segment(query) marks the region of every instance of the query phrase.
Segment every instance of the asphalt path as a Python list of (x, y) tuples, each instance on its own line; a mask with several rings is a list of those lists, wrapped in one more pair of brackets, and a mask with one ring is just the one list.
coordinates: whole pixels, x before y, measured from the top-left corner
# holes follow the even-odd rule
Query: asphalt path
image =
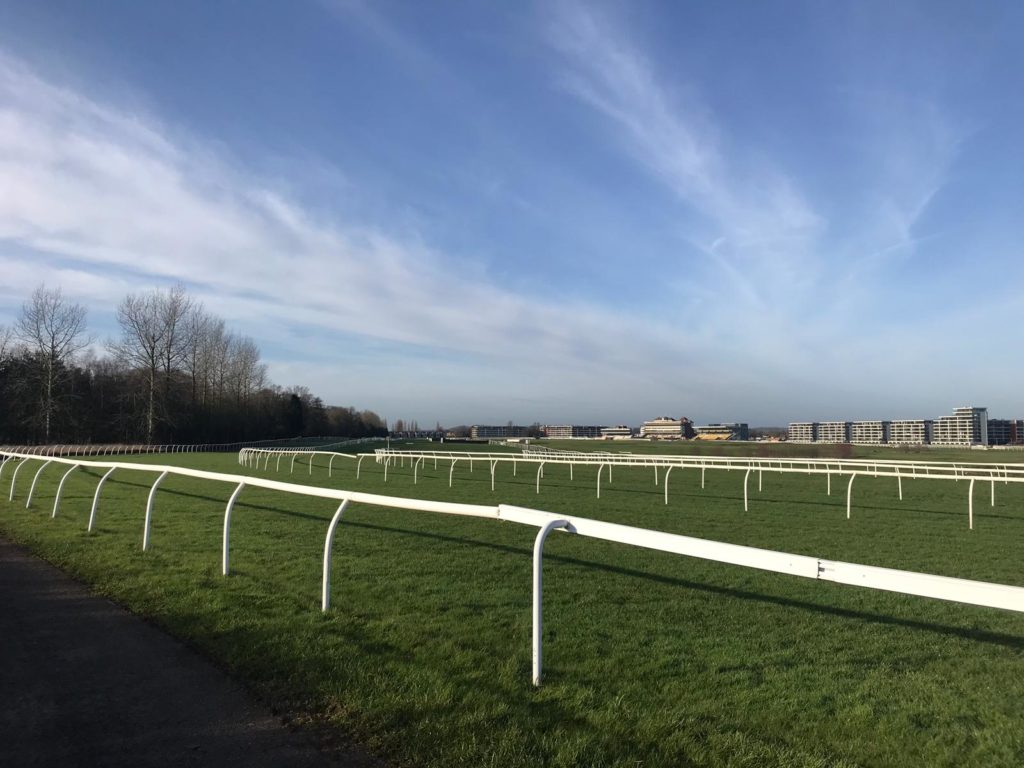
[(242, 687), (189, 648), (106, 599), (95, 595), (60, 571), (0, 537), (0, 766), (132, 766), (217, 766), (225, 768), (318, 768), (322, 766), (380, 766), (357, 750), (336, 744), (324, 749), (304, 734), (291, 731), (263, 705), (252, 699)]

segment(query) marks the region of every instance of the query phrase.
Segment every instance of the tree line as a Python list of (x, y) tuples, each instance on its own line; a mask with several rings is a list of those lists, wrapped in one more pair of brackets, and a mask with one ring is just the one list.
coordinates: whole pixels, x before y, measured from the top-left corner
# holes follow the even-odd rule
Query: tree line
[(60, 288), (50, 289), (44, 285), (36, 288), (12, 326), (0, 326), (0, 444), (105, 443), (214, 443), (325, 435), (359, 437), (387, 435), (387, 424), (373, 411), (326, 405), (305, 387), (282, 388), (269, 382), (256, 341), (230, 330), (223, 319), (209, 312), (180, 285), (126, 296), (116, 309), (120, 335), (97, 346), (87, 327), (87, 308), (66, 298)]

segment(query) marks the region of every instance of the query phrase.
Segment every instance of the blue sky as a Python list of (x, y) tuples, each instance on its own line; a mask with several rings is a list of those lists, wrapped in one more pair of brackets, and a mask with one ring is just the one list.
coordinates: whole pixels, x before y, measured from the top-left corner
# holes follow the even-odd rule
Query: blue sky
[(987, 405), (994, 416), (1022, 416), (1024, 285), (1024, 47), (1024, 6), (1019, 3), (622, 3), (98, 2), (0, 2), (0, 324), (11, 323), (32, 288), (44, 281), (90, 307), (90, 325), (100, 338), (114, 334), (113, 309), (124, 294), (181, 281), (212, 310), (260, 343), (274, 382), (307, 385), (329, 402), (373, 408), (389, 417), (441, 423), (631, 423), (662, 414), (768, 425), (803, 419), (936, 417), (961, 404)]

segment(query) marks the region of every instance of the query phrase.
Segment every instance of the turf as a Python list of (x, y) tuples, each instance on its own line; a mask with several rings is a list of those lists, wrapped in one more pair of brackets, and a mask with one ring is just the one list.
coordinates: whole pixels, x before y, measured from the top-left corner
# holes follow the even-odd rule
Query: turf
[[(334, 542), (332, 611), (319, 613), (320, 557), (333, 502), (247, 488), (232, 516), (232, 576), (219, 575), (221, 521), (231, 486), (170, 476), (157, 493), (150, 552), (140, 550), (144, 505), (153, 474), (118, 472), (107, 482), (92, 535), (84, 530), (98, 471), (82, 471), (69, 477), (57, 519), (49, 517), (60, 471), (51, 467), (42, 475), (31, 510), (24, 508), (30, 468), (20, 473), (16, 503), (5, 501), (12, 469), (4, 470), (0, 530), (203, 651), (296, 721), (355, 741), (400, 766), (760, 766), (1024, 764), (1024, 615), (840, 586), (553, 533), (545, 547), (545, 683), (539, 690), (530, 685), (530, 555), (535, 529), (507, 523), (353, 505)], [(650, 468), (619, 468), (596, 500), (594, 468), (547, 466), (537, 495), (534, 469), (500, 467), (494, 493), (486, 465), (458, 466), (450, 489), (447, 462), (422, 466), (415, 486), (410, 466), (389, 468), (387, 484), (380, 465), (365, 460), (358, 481), (352, 460), (336, 460), (330, 480), (322, 458), (311, 476), (297, 464), (294, 482), (443, 500), (517, 504), (713, 539), (841, 560), (1024, 585), (1018, 550), (1024, 529), (1024, 488), (998, 484), (993, 508), (985, 484), (976, 491), (974, 532), (966, 528), (966, 482), (904, 480), (904, 501), (898, 502), (893, 479), (858, 477), (851, 520), (845, 520), (845, 482), (826, 495), (824, 478), (765, 473), (762, 492), (752, 481), (750, 512), (742, 512), (742, 472), (708, 471), (704, 490), (697, 471), (674, 471), (668, 507)], [(233, 455), (199, 454), (128, 458), (280, 478), (288, 475), (241, 468)], [(912, 458), (961, 458), (959, 454), (930, 452)]]

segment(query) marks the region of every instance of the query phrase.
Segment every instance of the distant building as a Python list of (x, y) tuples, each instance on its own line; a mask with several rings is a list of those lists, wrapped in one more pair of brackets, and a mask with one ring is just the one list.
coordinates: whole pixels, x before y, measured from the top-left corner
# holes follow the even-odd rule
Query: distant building
[(495, 439), (515, 437), (527, 437), (529, 428), (524, 426), (506, 425), (502, 426), (480, 425), (472, 425), (470, 428), (470, 439)]
[(931, 443), (932, 437), (933, 421), (929, 420), (915, 419), (911, 420), (893, 420), (890, 424), (890, 443), (896, 445), (921, 445)]
[(988, 425), (987, 408), (979, 407), (957, 407), (952, 416), (942, 417), (935, 421), (933, 426), (932, 443), (936, 445), (957, 445), (961, 446), (980, 445), (988, 445)]
[(559, 425), (548, 425), (543, 427), (543, 431), (546, 437), (556, 439), (587, 438), (601, 438), (603, 426)]
[(887, 444), (890, 440), (891, 421), (856, 421), (851, 423), (850, 432), (850, 443), (869, 445), (874, 444)]
[(627, 439), (633, 437), (633, 431), (630, 427), (623, 425), (603, 427), (601, 430), (601, 436), (605, 439)]
[(850, 438), (851, 422), (841, 421), (833, 421), (831, 422), (822, 422), (818, 424), (817, 435), (817, 441), (823, 443), (846, 443), (850, 442)]
[(1016, 445), (1024, 443), (1024, 420), (1014, 419), (988, 419), (988, 437), (990, 445)]
[(787, 438), (789, 442), (810, 443), (817, 441), (818, 431), (818, 423), (814, 422), (798, 422), (794, 423), (790, 423), (787, 432)]
[(684, 417), (677, 419), (671, 417), (663, 416), (643, 423), (640, 432), (640, 438), (669, 439), (676, 439), (691, 438), (695, 434), (692, 423), (688, 418)]
[(731, 424), (712, 424), (695, 427), (696, 435), (696, 439), (701, 440), (749, 440), (749, 428), (747, 423), (733, 423)]

